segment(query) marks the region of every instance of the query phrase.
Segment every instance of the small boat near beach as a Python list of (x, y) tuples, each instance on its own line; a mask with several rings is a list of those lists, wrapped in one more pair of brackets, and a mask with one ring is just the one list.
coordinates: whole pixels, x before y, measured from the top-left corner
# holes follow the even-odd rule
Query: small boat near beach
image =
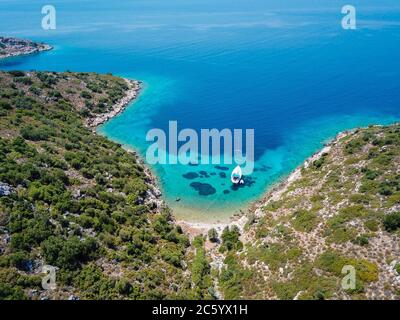
[(233, 184), (243, 184), (244, 182), (242, 178), (243, 174), (242, 173), (241, 167), (238, 165), (232, 172), (231, 176), (231, 180)]

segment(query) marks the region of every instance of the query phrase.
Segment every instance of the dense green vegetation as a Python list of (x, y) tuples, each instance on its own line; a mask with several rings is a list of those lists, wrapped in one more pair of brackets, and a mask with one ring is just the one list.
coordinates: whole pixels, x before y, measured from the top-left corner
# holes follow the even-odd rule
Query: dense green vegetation
[[(122, 149), (119, 145), (93, 133), (83, 125), (85, 118), (108, 110), (112, 104), (122, 98), (127, 88), (125, 81), (110, 75), (80, 73), (17, 72), (0, 72), (0, 182), (12, 187), (12, 195), (0, 196), (0, 299), (40, 298), (45, 297), (66, 299), (71, 295), (84, 299), (151, 299), (211, 297), (209, 270), (204, 251), (199, 243), (192, 267), (188, 254), (190, 244), (186, 235), (172, 223), (170, 212), (156, 203), (150, 179), (136, 157)], [(40, 286), (42, 264), (48, 264), (58, 268), (56, 277), (57, 289), (53, 291), (44, 291)]]
[(220, 249), (221, 252), (235, 250), (240, 250), (243, 246), (242, 242), (239, 240), (240, 232), (237, 226), (233, 226), (231, 227), (227, 226), (223, 231), (221, 238), (222, 238), (222, 243)]
[(204, 238), (201, 236), (197, 236), (193, 242), (193, 246), (195, 249), (195, 257), (194, 257), (191, 269), (192, 275), (192, 280), (195, 290), (195, 299), (208, 299), (215, 298), (215, 293), (212, 282), (211, 269), (205, 248), (204, 247)]

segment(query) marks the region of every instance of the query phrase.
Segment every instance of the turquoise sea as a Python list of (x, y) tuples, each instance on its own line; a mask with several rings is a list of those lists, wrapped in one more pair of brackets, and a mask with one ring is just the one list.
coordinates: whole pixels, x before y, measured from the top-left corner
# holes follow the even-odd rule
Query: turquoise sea
[(388, 124), (400, 120), (400, 3), (396, 0), (354, 0), (351, 4), (357, 8), (357, 30), (342, 30), (341, 25), (343, 1), (288, 0), (284, 1), (263, 0), (127, 0), (123, 1), (89, 0), (52, 0), (57, 12), (57, 29), (45, 31), (41, 26), (43, 0), (1, 0), (0, 5), (0, 35), (14, 36), (47, 42), (55, 46), (55, 50), (37, 55), (8, 59), (0, 63), (0, 69), (110, 72), (114, 74), (143, 81), (143, 89), (139, 99), (122, 114), (99, 128), (100, 133), (144, 155), (148, 146), (144, 137), (150, 128), (168, 129), (168, 121), (177, 120), (179, 128), (206, 129), (255, 129), (255, 173), (245, 178), (246, 184), (241, 188), (232, 188), (229, 177), (232, 166), (198, 165), (157, 165), (152, 168), (159, 178), (165, 198), (177, 217), (189, 220), (212, 221), (227, 219), (261, 197), (266, 190), (290, 172), (340, 131), (370, 124)]

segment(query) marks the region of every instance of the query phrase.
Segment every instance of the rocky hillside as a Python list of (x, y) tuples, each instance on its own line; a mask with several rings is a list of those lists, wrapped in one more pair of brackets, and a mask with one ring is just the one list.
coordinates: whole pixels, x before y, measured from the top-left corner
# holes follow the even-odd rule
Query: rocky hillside
[[(84, 73), (12, 72), (0, 72), (0, 299), (154, 299), (177, 298), (211, 298), (213, 294), (209, 278), (210, 269), (204, 252), (202, 239), (197, 239), (192, 251), (187, 236), (173, 224), (169, 210), (163, 206), (160, 196), (151, 176), (135, 155), (124, 150), (119, 145), (93, 133), (87, 124), (93, 124), (92, 120), (109, 113), (127, 99), (126, 95), (132, 88), (129, 82), (112, 76)], [(44, 264), (56, 267), (56, 290), (44, 290), (41, 284)]]
[[(243, 229), (236, 228), (226, 229), (222, 236), (222, 243), (211, 251), (215, 261), (221, 261), (219, 277), (219, 287), (225, 298), (232, 299), (242, 298), (259, 299), (399, 299), (400, 293), (400, 124), (387, 127), (376, 126), (342, 134), (321, 152), (310, 159), (284, 182), (268, 194), (249, 217)], [(341, 272), (345, 265), (354, 267), (356, 274), (356, 288), (343, 289), (340, 282), (346, 274)]]

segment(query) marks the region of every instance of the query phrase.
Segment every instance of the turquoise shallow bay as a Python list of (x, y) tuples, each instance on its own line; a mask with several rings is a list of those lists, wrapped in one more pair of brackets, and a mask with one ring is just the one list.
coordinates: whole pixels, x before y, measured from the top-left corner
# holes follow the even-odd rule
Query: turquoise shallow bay
[[(32, 1), (22, 0), (17, 2), (7, 0), (0, 2), (0, 28), (2, 34), (45, 41), (55, 46), (55, 50), (43, 54), (0, 61), (0, 69), (23, 69), (87, 71), (106, 72), (143, 81), (143, 89), (139, 99), (124, 112), (98, 129), (100, 133), (144, 155), (147, 147), (145, 136), (150, 128), (167, 129), (169, 120), (177, 120), (179, 128), (255, 129), (256, 172), (249, 178), (250, 186), (235, 191), (231, 189), (229, 175), (233, 165), (226, 171), (211, 165), (204, 166), (160, 165), (152, 167), (159, 178), (165, 198), (179, 218), (202, 221), (227, 219), (260, 197), (272, 185), (289, 173), (340, 131), (370, 124), (388, 124), (400, 120), (400, 8), (396, 1), (354, 1), (358, 11), (358, 30), (345, 32), (340, 25), (342, 0), (316, 4), (311, 0), (287, 0), (278, 5), (273, 1), (210, 1), (195, 1), (173, 0), (168, 2), (136, 0), (113, 4), (105, 0), (84, 2), (75, 0), (53, 1), (59, 13), (58, 30), (50, 32), (40, 29), (40, 11)], [(193, 182), (209, 183), (215, 190), (214, 194), (202, 196), (189, 185)]]

